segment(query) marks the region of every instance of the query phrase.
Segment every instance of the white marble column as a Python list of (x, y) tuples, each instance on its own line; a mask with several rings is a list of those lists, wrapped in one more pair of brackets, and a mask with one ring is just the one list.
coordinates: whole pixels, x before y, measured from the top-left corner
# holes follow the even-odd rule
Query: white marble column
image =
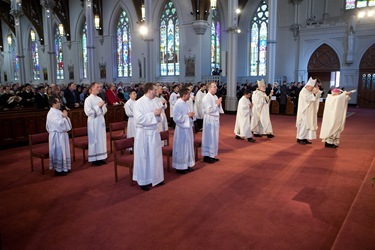
[(204, 51), (204, 39), (208, 39), (205, 35), (205, 33), (209, 27), (210, 26), (208, 22), (204, 20), (195, 20), (197, 21), (193, 21), (192, 25), (196, 35), (197, 35), (197, 42), (195, 59), (195, 82), (198, 82), (202, 80), (202, 62), (206, 61), (205, 60), (204, 56), (205, 58), (206, 55)]
[[(92, 1), (88, 0), (86, 0), (85, 3), (86, 22), (87, 28), (87, 77), (87, 81), (90, 83), (95, 82), (95, 59), (94, 32), (95, 32), (94, 19)], [(96, 72), (99, 72), (99, 65), (97, 65)]]
[(18, 61), (19, 66), (18, 73), (19, 78), (18, 82), (21, 84), (25, 84), (26, 79), (25, 70), (25, 57), (23, 51), (23, 45), (22, 41), (23, 41), (22, 37), (21, 20), (20, 20), (23, 15), (22, 8), (22, 4), (21, 2), (17, 3), (16, 0), (12, 0), (11, 9), (10, 13), (14, 18), (15, 23), (16, 39), (16, 50)]
[(276, 55), (276, 44), (277, 38), (276, 34), (277, 22), (277, 0), (269, 0), (268, 3), (269, 18), (268, 21), (268, 31), (267, 62), (267, 83), (273, 83), (275, 79), (275, 75)]
[(49, 84), (54, 83), (56, 83), (57, 77), (57, 68), (56, 53), (54, 43), (54, 34), (55, 32), (53, 24), (53, 8), (55, 5), (55, 1), (53, 0), (41, 0), (40, 2), (43, 7), (43, 20), (45, 43), (47, 49), (48, 57), (47, 62), (48, 82)]
[(228, 1), (228, 25), (227, 29), (228, 35), (228, 43), (227, 78), (227, 94), (225, 102), (225, 106), (224, 108), (226, 111), (233, 112), (237, 110), (237, 100), (236, 93), (237, 71), (237, 58), (238, 36), (238, 14), (235, 12), (238, 7), (238, 0)]

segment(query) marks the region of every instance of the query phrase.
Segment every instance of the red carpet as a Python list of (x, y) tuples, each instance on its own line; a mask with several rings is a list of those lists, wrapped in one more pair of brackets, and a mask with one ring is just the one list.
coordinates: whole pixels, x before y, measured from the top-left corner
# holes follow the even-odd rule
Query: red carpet
[(1, 151), (0, 166), (0, 226), (2, 249), (9, 249), (375, 249), (375, 212), (373, 200), (375, 192), (370, 180), (375, 171), (374, 157), (375, 135), (373, 128), (375, 120), (375, 110), (349, 108), (354, 114), (349, 117), (338, 149), (324, 148), (322, 142), (314, 140), (312, 145), (300, 145), (296, 143), (295, 116), (271, 116), (276, 138), (257, 138), (257, 143), (235, 140), (233, 132), (235, 116), (223, 115), (221, 119), (219, 162), (211, 165), (203, 163), (201, 155), (194, 172), (183, 175), (165, 172), (165, 185), (144, 193), (137, 185), (130, 187), (128, 179), (128, 169), (119, 168), (120, 182), (114, 183), (113, 154), (109, 157), (107, 166), (93, 167), (88, 163), (83, 164), (81, 152), (77, 150), (77, 161), (73, 163), (73, 172), (65, 177), (54, 177), (50, 171), (43, 177), (39, 159), (35, 159), (35, 172), (30, 172), (28, 147), (17, 148)]

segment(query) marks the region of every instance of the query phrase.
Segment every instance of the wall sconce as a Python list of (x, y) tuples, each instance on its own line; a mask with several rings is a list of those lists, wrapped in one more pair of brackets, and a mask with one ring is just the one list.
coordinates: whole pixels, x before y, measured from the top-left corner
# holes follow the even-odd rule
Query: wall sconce
[(7, 41), (9, 46), (12, 46), (12, 36), (10, 33), (7, 37)]
[(241, 32), (240, 28), (236, 26), (231, 26), (233, 27), (229, 27), (226, 31), (227, 32), (232, 32), (241, 33)]
[(145, 19), (145, 6), (146, 5), (142, 4), (141, 9), (141, 16), (142, 20), (140, 21), (144, 21)]
[(96, 30), (99, 30), (100, 28), (100, 19), (99, 15), (96, 14), (94, 17), (94, 25)]
[(58, 27), (59, 32), (60, 36), (63, 36), (64, 34), (64, 28), (62, 23), (60, 23)]
[(212, 0), (210, 1), (211, 9), (216, 9), (217, 5), (217, 0)]
[(35, 31), (33, 29), (30, 31), (31, 41), (33, 41), (34, 43), (36, 36)]

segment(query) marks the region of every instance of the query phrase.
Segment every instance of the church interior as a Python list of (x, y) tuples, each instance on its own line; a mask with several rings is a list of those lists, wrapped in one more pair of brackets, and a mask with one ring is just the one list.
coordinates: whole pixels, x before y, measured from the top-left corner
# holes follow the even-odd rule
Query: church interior
[[(0, 0), (0, 153), (0, 249), (109, 249), (340, 249), (375, 249), (375, 211), (373, 203), (375, 175), (375, 134), (373, 130), (375, 115), (375, 0), (60, 0)], [(56, 177), (48, 167), (48, 157), (43, 160), (30, 157), (30, 135), (46, 132), (46, 116), (49, 109), (23, 93), (64, 95), (72, 82), (85, 99), (88, 84), (96, 82), (106, 88), (115, 83), (116, 91), (123, 93), (120, 103), (127, 100), (129, 90), (148, 82), (160, 83), (170, 93), (173, 85), (209, 83), (218, 82), (224, 111), (220, 118), (219, 162), (214, 165), (205, 164), (199, 152), (194, 172), (182, 176), (167, 171), (168, 159), (164, 158), (165, 184), (145, 193), (135, 185), (129, 185), (129, 169), (119, 168), (117, 183), (114, 178), (114, 153), (110, 151), (106, 166), (92, 167), (80, 149), (71, 148), (76, 157), (72, 164), (72, 173), (65, 177)], [(318, 125), (322, 122), (325, 98), (333, 87), (354, 92), (351, 96), (341, 146), (336, 149), (325, 148), (321, 140), (314, 140), (312, 145), (299, 145), (295, 143), (296, 98), (294, 91), (308, 81), (309, 77), (319, 78), (323, 93), (318, 114)], [(252, 88), (261, 78), (276, 91), (285, 81), (290, 90), (285, 109), (282, 113), (279, 96), (272, 99), (270, 111), (275, 134), (272, 140), (262, 138), (253, 144), (236, 141), (233, 133), (239, 93), (245, 88)], [(123, 105), (109, 105), (106, 117), (108, 150), (112, 144), (109, 124), (127, 120)], [(82, 100), (68, 111), (74, 129), (87, 126), (87, 118), (84, 113)], [(174, 130), (169, 128), (172, 144)], [(201, 139), (202, 132), (194, 135)]]

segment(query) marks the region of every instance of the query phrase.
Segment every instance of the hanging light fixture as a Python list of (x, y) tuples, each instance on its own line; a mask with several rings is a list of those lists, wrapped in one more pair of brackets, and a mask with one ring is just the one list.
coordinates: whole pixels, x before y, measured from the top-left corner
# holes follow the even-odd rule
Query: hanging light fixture
[(217, 0), (212, 0), (209, 2), (211, 2), (210, 6), (211, 4), (211, 9), (216, 9), (217, 5)]
[(63, 36), (64, 34), (64, 28), (62, 23), (60, 23), (58, 27), (59, 32), (60, 36)]
[(13, 45), (12, 44), (12, 37), (10, 33), (7, 37), (7, 41), (9, 46)]
[(31, 41), (35, 41), (36, 35), (34, 30), (33, 29), (30, 31)]
[(142, 4), (141, 9), (141, 16), (143, 22), (145, 19), (145, 6), (146, 5)]
[(94, 21), (95, 29), (98, 30), (100, 29), (100, 18), (98, 14), (97, 13), (94, 17)]

